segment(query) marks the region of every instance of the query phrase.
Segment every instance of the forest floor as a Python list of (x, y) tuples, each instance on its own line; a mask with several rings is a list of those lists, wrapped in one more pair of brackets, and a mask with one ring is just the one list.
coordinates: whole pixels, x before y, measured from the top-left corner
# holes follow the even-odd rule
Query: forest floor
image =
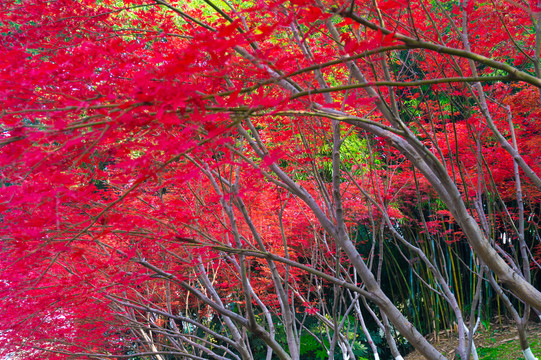
[[(489, 360), (493, 359), (502, 360), (517, 360), (524, 359), (522, 352), (519, 345), (518, 335), (516, 329), (511, 325), (493, 324), (487, 328), (480, 325), (474, 336), (474, 342), (477, 349), (480, 360)], [(456, 332), (445, 332), (440, 332), (439, 339), (435, 339), (434, 334), (427, 337), (430, 342), (449, 359), (453, 359), (456, 346), (458, 342)], [(529, 324), (528, 331), (528, 337), (530, 342), (530, 346), (534, 355), (541, 359), (541, 323), (535, 323)], [(426, 360), (423, 356), (416, 351), (405, 356), (405, 360)]]

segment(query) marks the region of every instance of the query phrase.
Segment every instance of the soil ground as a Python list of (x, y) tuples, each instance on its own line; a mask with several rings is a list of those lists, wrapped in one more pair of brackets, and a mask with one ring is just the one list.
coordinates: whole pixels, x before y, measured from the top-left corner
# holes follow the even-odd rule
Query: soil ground
[[(503, 360), (513, 360), (524, 359), (520, 348), (516, 329), (512, 325), (494, 324), (487, 329), (480, 325), (474, 337), (475, 346), (477, 347), (480, 360), (488, 360), (492, 359)], [(428, 340), (449, 359), (453, 359), (455, 351), (458, 341), (456, 332), (446, 332), (444, 331), (439, 334), (439, 339), (435, 339), (434, 335), (427, 336)], [(532, 350), (537, 357), (541, 358), (541, 323), (531, 323), (528, 329), (528, 336)], [(405, 360), (426, 360), (423, 356), (416, 351), (405, 356)]]

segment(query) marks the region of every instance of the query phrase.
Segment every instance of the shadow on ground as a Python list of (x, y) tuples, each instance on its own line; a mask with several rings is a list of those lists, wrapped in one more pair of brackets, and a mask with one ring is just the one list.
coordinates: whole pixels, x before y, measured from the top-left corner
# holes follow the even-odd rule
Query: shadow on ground
[[(517, 360), (524, 359), (519, 344), (517, 330), (511, 325), (506, 325), (494, 324), (487, 328), (481, 326), (474, 336), (474, 342), (478, 350), (479, 360), (489, 360), (493, 359), (502, 360)], [(428, 336), (429, 341), (449, 359), (454, 359), (455, 348), (458, 342), (456, 332), (449, 332), (441, 331), (437, 340), (433, 334)], [(528, 326), (530, 345), (534, 354), (541, 359), (541, 323), (533, 323)], [(405, 360), (426, 360), (423, 356), (416, 351), (406, 355)]]

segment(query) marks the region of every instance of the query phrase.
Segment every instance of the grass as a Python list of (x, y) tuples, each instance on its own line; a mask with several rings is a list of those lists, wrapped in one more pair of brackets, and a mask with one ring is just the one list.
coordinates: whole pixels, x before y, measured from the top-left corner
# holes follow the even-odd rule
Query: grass
[[(490, 360), (494, 359), (503, 360), (524, 360), (519, 344), (518, 340), (513, 339), (490, 347), (479, 347), (478, 350), (479, 360)], [(530, 344), (533, 354), (539, 357), (541, 354), (541, 340), (533, 339)]]
[[(516, 328), (510, 324), (500, 325), (502, 324), (489, 324), (489, 326), (479, 328), (475, 335), (475, 343), (480, 360), (525, 360), (519, 344), (518, 335)], [(454, 359), (456, 346), (458, 341), (456, 331), (448, 336), (444, 335), (434, 344), (439, 351), (450, 360)], [(528, 328), (528, 337), (533, 354), (541, 360), (541, 323), (537, 322), (531, 322)], [(406, 360), (426, 360), (423, 356), (416, 351), (405, 356)]]

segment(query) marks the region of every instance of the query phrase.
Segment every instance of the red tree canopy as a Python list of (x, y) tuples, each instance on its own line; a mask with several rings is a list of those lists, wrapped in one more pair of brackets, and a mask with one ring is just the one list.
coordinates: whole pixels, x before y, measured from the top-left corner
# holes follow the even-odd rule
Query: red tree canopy
[[(470, 270), (506, 299), (520, 326), (532, 308), (541, 311), (541, 294), (531, 275), (541, 260), (539, 236), (541, 149), (539, 42), (541, 38), (539, 5), (508, 1), (486, 3), (401, 1), (365, 2), (325, 0), (255, 1), (53, 1), (2, 1), (0, 27), (0, 235), (1, 239), (0, 320), (1, 355), (18, 353), (22, 358), (93, 358), (138, 356), (254, 359), (258, 340), (268, 358), (299, 359), (308, 346), (302, 336), (313, 336), (327, 352), (359, 356), (344, 319), (365, 329), (363, 316), (372, 316), (385, 332), (393, 357), (399, 358), (399, 333), (430, 359), (444, 358), (422, 335), (382, 281), (383, 263), (386, 250), (413, 269), (419, 261), (427, 275), (422, 285), (442, 298), (459, 327), (458, 354), (469, 354), (460, 291), (442, 252), (425, 245), (434, 240), (450, 257), (457, 248), (470, 250), (477, 264)], [(312, 324), (329, 327), (329, 331), (314, 335)], [(513, 310), (515, 298), (527, 305), (525, 310)], [(329, 290), (342, 294), (331, 300)]]

